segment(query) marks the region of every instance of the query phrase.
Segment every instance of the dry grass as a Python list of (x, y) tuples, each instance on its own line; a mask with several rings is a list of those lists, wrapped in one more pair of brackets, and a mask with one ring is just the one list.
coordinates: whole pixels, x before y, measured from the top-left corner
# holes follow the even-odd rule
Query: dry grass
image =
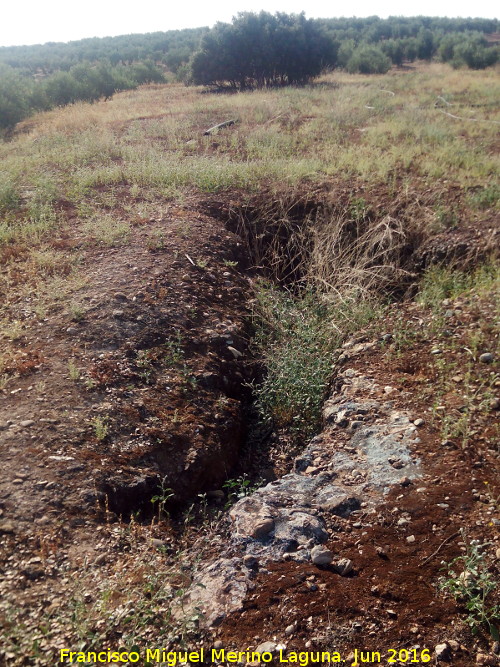
[[(178, 84), (154, 85), (116, 95), (112, 100), (90, 104), (81, 103), (35, 116), (20, 125), (17, 137), (0, 144), (0, 250), (4, 264), (0, 285), (12, 304), (12, 290), (24, 290), (23, 283), (43, 292), (43, 283), (62, 276), (65, 259), (48, 254), (46, 241), (61, 233), (68, 221), (61, 202), (72, 205), (78, 217), (71, 232), (82, 243), (112, 245), (128, 243), (130, 226), (147, 211), (214, 193), (247, 193), (260, 195), (260, 217), (269, 224), (252, 237), (254, 261), (269, 266), (277, 278), (296, 273), (307, 249), (314, 246), (309, 267), (300, 266), (300, 275), (314, 276), (317, 283), (335, 285), (334, 267), (359, 263), (363, 283), (388, 271), (387, 241), (396, 255), (418, 227), (420, 231), (457, 217), (447, 206), (448, 191), (459, 187), (463, 201), (471, 200), (468, 192), (492, 192), (498, 171), (497, 141), (499, 113), (493, 102), (498, 98), (499, 85), (495, 70), (456, 72), (446, 65), (432, 64), (408, 72), (392, 71), (383, 76), (352, 75), (334, 72), (308, 87), (214, 95)], [(319, 188), (339, 181), (365, 190), (385, 189), (387, 199), (406, 199), (403, 216), (398, 206), (372, 215), (373, 229), (363, 229), (345, 201), (315, 218), (306, 210), (302, 225), (288, 210), (314, 198)], [(202, 136), (205, 129), (230, 117), (239, 122), (214, 136)], [(358, 257), (354, 258), (345, 243), (353, 220), (357, 223)], [(479, 121), (455, 120), (443, 114), (437, 97), (444, 98), (461, 118), (475, 117)], [(490, 195), (484, 196), (475, 216), (489, 216)], [(380, 249), (373, 257), (368, 247), (375, 242)], [(2, 317), (17, 318), (10, 311)]]

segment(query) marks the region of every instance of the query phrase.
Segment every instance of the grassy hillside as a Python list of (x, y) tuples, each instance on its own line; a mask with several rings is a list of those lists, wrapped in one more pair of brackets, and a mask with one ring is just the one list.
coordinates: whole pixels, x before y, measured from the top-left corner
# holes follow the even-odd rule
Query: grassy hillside
[[(451, 583), (438, 593), (439, 558), (424, 568), (434, 551), (448, 561), (470, 551), (475, 539), (488, 543), (482, 577), (498, 579), (498, 409), (498, 283), (500, 82), (497, 70), (457, 71), (444, 64), (421, 64), (376, 77), (333, 72), (310, 86), (220, 94), (178, 84), (144, 86), (92, 104), (80, 103), (39, 114), (18, 125), (12, 139), (0, 143), (0, 435), (6, 443), (0, 454), (5, 473), (0, 498), (0, 553), (4, 573), (0, 611), (0, 657), (9, 665), (53, 665), (58, 649), (84, 650), (135, 645), (183, 647), (232, 637), (239, 649), (285, 632), (279, 617), (291, 618), (290, 647), (311, 641), (352, 647), (355, 625), (366, 621), (387, 646), (418, 644), (430, 648), (447, 638), (458, 644), (456, 665), (470, 665), (478, 651), (492, 652), (489, 623), (498, 623), (494, 589), (491, 605), (470, 611), (477, 638), (467, 631), (462, 599)], [(322, 403), (347, 363), (351, 379), (361, 374), (377, 377), (377, 400), (392, 400), (412, 413), (431, 500), (403, 481), (375, 514), (335, 520), (331, 538), (338, 552), (359, 562), (351, 578), (286, 560), (261, 573), (245, 614), (201, 635), (200, 618), (171, 613), (198, 566), (223, 550), (229, 532), (226, 508), (260, 483), (288, 472), (308, 437), (322, 429)], [(410, 542), (402, 534), (406, 513), (415, 513)], [(209, 135), (204, 131), (229, 119), (235, 123)], [(210, 445), (215, 453), (200, 465), (200, 452)], [(458, 547), (453, 540), (462, 526), (467, 531)], [(194, 446), (186, 460), (176, 458), (186, 446)], [(479, 605), (475, 588), (465, 592)], [(448, 581), (464, 582), (449, 570)], [(242, 448), (225, 452), (228, 441)]]

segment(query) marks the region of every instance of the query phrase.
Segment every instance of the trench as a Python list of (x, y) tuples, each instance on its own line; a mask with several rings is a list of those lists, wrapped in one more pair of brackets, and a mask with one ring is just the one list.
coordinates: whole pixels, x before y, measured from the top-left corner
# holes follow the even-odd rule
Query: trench
[[(305, 290), (341, 290), (346, 287), (342, 280), (349, 272), (361, 269), (358, 288), (392, 299), (400, 299), (409, 292), (423, 266), (417, 254), (426, 237), (417, 224), (403, 229), (406, 222), (404, 214), (399, 218), (373, 207), (348, 206), (343, 198), (336, 199), (318, 192), (301, 194), (288, 192), (280, 196), (261, 195), (236, 206), (227, 198), (206, 200), (199, 205), (202, 211), (240, 239), (243, 249), (239, 258), (238, 273), (253, 284), (261, 279), (298, 299)], [(216, 415), (212, 427), (218, 438), (216, 456), (218, 471), (207, 462), (194, 472), (195, 479), (183, 487), (169, 470), (170, 457), (159, 449), (156, 453), (157, 474), (137, 476), (125, 483), (107, 480), (101, 485), (101, 493), (110, 510), (121, 516), (139, 516), (148, 521), (160, 505), (174, 517), (181, 516), (199, 495), (214, 504), (222, 504), (221, 491), (226, 489), (224, 502), (231, 491), (231, 479), (252, 485), (272, 481), (285, 472), (300, 448), (292, 447), (285, 429), (278, 429), (274, 423), (261, 423), (252, 389), (266, 378), (267, 369), (252, 344), (253, 330), (249, 311), (243, 330), (236, 333), (237, 345), (243, 345), (242, 339), (246, 338), (245, 361), (234, 360), (228, 367), (222, 365), (217, 372), (202, 377), (201, 389), (209, 393), (217, 392), (233, 404), (233, 415), (225, 422)], [(278, 469), (271, 460), (278, 451), (286, 452)], [(249, 301), (253, 296), (251, 287), (241, 296)]]

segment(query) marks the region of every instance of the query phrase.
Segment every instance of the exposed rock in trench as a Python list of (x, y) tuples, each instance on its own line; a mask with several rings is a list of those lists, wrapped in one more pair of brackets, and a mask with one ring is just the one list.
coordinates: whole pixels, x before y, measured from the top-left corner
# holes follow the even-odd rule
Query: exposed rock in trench
[(247, 593), (251, 588), (256, 566), (284, 559), (309, 561), (313, 547), (329, 540), (326, 518), (330, 515), (346, 517), (362, 506), (368, 512), (373, 511), (394, 484), (407, 483), (421, 475), (419, 460), (411, 452), (419, 440), (417, 430), (406, 411), (396, 409), (391, 401), (384, 398), (384, 390), (374, 380), (348, 369), (342, 376), (343, 387), (327, 401), (324, 408), (324, 431), (314, 438), (295, 461), (294, 470), (282, 478), (259, 489), (251, 496), (241, 499), (230, 511), (232, 526), (228, 547), (218, 560), (201, 568), (196, 574), (182, 605), (184, 612), (197, 609), (203, 612), (203, 622), (208, 626), (216, 625), (228, 614), (239, 609)]

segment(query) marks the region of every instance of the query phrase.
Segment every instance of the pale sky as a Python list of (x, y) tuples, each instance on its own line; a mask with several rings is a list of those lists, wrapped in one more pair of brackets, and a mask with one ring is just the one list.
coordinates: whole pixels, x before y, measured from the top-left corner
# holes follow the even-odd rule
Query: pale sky
[(392, 15), (414, 16), (418, 15), (435, 16), (496, 18), (499, 14), (497, 0), (419, 0), (415, 4), (398, 0), (351, 0), (336, 3), (324, 0), (271, 0), (265, 4), (260, 0), (224, 0), (196, 2), (177, 0), (89, 0), (82, 2), (76, 0), (8, 0), (3, 5), (0, 27), (0, 46), (42, 43), (49, 41), (69, 41), (89, 37), (151, 32), (213, 25), (217, 21), (230, 22), (232, 17), (240, 11), (261, 11), (295, 13), (305, 11), (308, 18), (323, 17), (352, 16), (363, 17), (377, 15), (383, 18)]

